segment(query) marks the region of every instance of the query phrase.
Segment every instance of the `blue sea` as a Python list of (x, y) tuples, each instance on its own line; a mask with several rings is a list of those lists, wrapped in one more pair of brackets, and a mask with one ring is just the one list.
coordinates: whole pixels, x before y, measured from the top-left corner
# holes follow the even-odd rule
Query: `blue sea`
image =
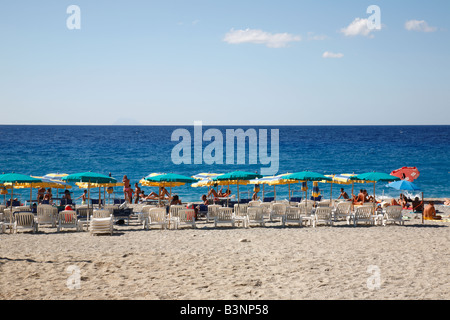
[[(247, 156), (244, 164), (225, 164), (226, 148), (226, 129), (268, 129), (268, 154), (271, 150), (271, 130), (279, 129), (279, 165), (278, 174), (309, 170), (325, 174), (348, 173), (362, 173), (370, 171), (390, 172), (405, 166), (413, 166), (419, 168), (420, 176), (415, 182), (423, 191), (425, 197), (450, 197), (450, 126), (269, 126), (253, 127), (233, 126), (203, 127), (203, 132), (211, 128), (220, 130), (223, 134), (224, 164), (193, 164), (194, 149), (192, 144), (192, 164), (173, 164), (172, 151), (179, 142), (171, 139), (173, 132), (178, 129), (187, 129), (194, 139), (194, 126), (49, 126), (3, 125), (0, 129), (0, 172), (5, 173), (13, 172), (31, 175), (40, 176), (50, 173), (72, 173), (90, 171), (111, 175), (121, 182), (123, 175), (128, 176), (133, 184), (153, 172), (176, 173), (189, 176), (202, 172), (224, 173), (236, 170), (255, 171), (260, 172), (262, 167), (269, 167), (258, 160), (257, 164), (249, 164), (247, 144)], [(198, 201), (208, 188), (192, 188), (190, 184), (172, 189), (184, 201)], [(399, 191), (386, 187), (384, 183), (378, 183), (376, 187), (377, 195), (385, 195), (398, 196)], [(277, 199), (284, 199), (288, 197), (288, 186), (277, 186)], [(329, 197), (331, 189), (329, 184), (319, 184), (323, 197)], [(19, 190), (18, 194), (23, 202), (29, 199), (29, 190)], [(294, 196), (299, 196), (300, 185), (290, 185)], [(82, 194), (82, 190), (75, 186), (71, 189), (75, 198)], [(356, 189), (365, 188), (372, 194), (373, 186), (354, 185)], [(251, 193), (251, 186), (242, 186), (239, 191)], [(343, 185), (333, 185), (333, 195), (338, 195), (338, 189)], [(122, 189), (117, 187), (115, 197), (123, 197)], [(144, 191), (156, 191), (155, 188), (143, 187)], [(352, 186), (343, 186), (350, 194)], [(211, 142), (203, 142), (203, 148), (207, 147)], [(232, 191), (236, 192), (236, 187), (232, 187)], [(267, 188), (267, 193), (274, 188)]]

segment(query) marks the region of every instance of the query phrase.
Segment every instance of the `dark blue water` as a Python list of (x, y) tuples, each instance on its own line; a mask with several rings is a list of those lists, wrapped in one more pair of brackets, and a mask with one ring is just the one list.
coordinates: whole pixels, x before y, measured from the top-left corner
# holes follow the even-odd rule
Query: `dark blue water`
[[(133, 184), (152, 172), (172, 172), (191, 176), (200, 172), (218, 172), (223, 173), (236, 170), (256, 171), (260, 172), (261, 167), (269, 167), (260, 163), (249, 165), (247, 156), (246, 164), (224, 164), (220, 165), (194, 164), (185, 164), (175, 165), (171, 158), (172, 149), (179, 143), (171, 141), (172, 131), (184, 127), (166, 126), (0, 126), (0, 172), (13, 172), (40, 176), (51, 172), (70, 173), (89, 171), (109, 174), (121, 181), (124, 174), (128, 175)], [(280, 127), (251, 127), (257, 129), (264, 128), (269, 130), (268, 149), (270, 155), (270, 129), (279, 129), (279, 173), (309, 170), (325, 174), (340, 173), (361, 173), (369, 171), (379, 171), (389, 173), (393, 170), (405, 166), (416, 166), (421, 172), (420, 177), (415, 181), (423, 190), (426, 197), (450, 197), (450, 126), (282, 126)], [(183, 201), (198, 200), (208, 189), (183, 186), (173, 190), (179, 194)], [(384, 187), (384, 183), (378, 183), (376, 192), (394, 195), (400, 193)], [(226, 153), (225, 142), (225, 130), (241, 128), (245, 130), (249, 127), (215, 127), (223, 132), (224, 158)], [(286, 198), (288, 186), (277, 186), (277, 198)], [(323, 196), (329, 195), (329, 185), (320, 184)], [(20, 192), (24, 201), (29, 197), (29, 190)], [(81, 195), (81, 190), (75, 187), (74, 196)], [(193, 126), (183, 128), (190, 131), (193, 138)], [(340, 186), (335, 185), (333, 194), (337, 194), (337, 190)], [(296, 185), (291, 189), (298, 190), (300, 186)], [(251, 189), (242, 186), (241, 191)], [(202, 127), (204, 132), (211, 127)], [(207, 146), (210, 142), (204, 142), (203, 147)], [(144, 187), (147, 192), (153, 189)], [(372, 187), (366, 187), (371, 193)], [(344, 186), (348, 190), (352, 187)]]

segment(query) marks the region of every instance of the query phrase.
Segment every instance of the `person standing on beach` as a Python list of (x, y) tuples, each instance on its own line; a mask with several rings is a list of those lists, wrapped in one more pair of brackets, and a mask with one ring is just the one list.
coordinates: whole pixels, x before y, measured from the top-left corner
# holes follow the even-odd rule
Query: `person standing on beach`
[(82, 198), (82, 203), (80, 204), (84, 205), (86, 204), (87, 196), (87, 191), (86, 188), (83, 192), (83, 194), (79, 197), (74, 200), (77, 200), (79, 199)]
[(122, 182), (124, 183), (124, 190), (123, 188), (124, 194), (124, 199), (130, 203), (132, 203), (132, 194), (133, 192), (130, 185), (130, 181), (127, 176), (128, 175), (124, 175), (123, 178)]
[(138, 184), (139, 183), (135, 183), (135, 188), (134, 192), (135, 204), (138, 204), (140, 199), (141, 193), (142, 192)]

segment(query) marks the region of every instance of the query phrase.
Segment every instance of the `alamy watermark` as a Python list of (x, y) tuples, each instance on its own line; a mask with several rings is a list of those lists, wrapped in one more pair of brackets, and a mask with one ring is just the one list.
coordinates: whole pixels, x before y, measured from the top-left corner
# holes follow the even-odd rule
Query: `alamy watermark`
[(381, 287), (381, 272), (379, 267), (375, 265), (369, 265), (366, 271), (372, 275), (368, 278), (366, 283), (369, 290), (379, 290)]
[[(174, 164), (225, 164), (229, 165), (238, 164), (246, 164), (246, 142), (248, 138), (248, 164), (253, 165), (258, 163), (267, 167), (261, 167), (260, 171), (262, 175), (274, 175), (278, 172), (279, 166), (279, 129), (270, 129), (270, 156), (268, 152), (268, 129), (255, 129), (251, 128), (244, 131), (243, 129), (225, 129), (225, 140), (221, 130), (213, 128), (203, 131), (202, 121), (195, 121), (194, 126), (193, 139), (187, 129), (178, 129), (174, 130), (171, 136), (171, 141), (180, 142), (174, 146), (171, 153), (171, 159)], [(210, 142), (204, 149), (203, 142)], [(225, 141), (225, 157), (224, 154), (224, 139)]]
[(381, 10), (379, 6), (375, 5), (370, 5), (367, 9), (366, 13), (371, 14), (373, 14), (367, 18), (367, 28), (370, 30), (381, 30)]
[(69, 275), (69, 276), (66, 281), (66, 286), (71, 290), (77, 289), (81, 289), (81, 271), (79, 267), (75, 265), (71, 265), (67, 267), (66, 271)]
[(69, 30), (72, 30), (77, 29), (77, 30), (81, 29), (81, 11), (79, 6), (75, 5), (71, 5), (67, 7), (66, 13), (71, 15), (66, 19), (66, 25)]

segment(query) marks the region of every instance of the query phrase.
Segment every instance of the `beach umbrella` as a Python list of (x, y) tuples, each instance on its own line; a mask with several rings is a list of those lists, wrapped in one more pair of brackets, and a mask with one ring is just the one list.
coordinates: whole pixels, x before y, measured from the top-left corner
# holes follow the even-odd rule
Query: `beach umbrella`
[(13, 204), (13, 190), (16, 184), (33, 183), (41, 182), (41, 179), (31, 177), (26, 175), (14, 173), (7, 173), (9, 174), (4, 174), (0, 175), (0, 184), (4, 184), (11, 185), (11, 208)]
[(421, 189), (415, 184), (407, 180), (401, 180), (397, 181), (391, 182), (385, 186), (388, 187), (393, 188), (397, 190), (416, 191), (421, 191)]
[[(415, 184), (407, 180), (401, 180), (399, 181), (395, 181), (390, 183), (386, 185), (386, 187), (390, 187), (396, 189), (396, 190), (415, 191), (421, 191), (421, 189)], [(421, 193), (422, 197), (422, 203), (424, 203), (423, 200), (424, 199), (423, 192)], [(423, 213), (422, 215), (422, 224), (423, 222)]]
[(195, 179), (200, 181), (197, 182), (192, 184), (191, 187), (208, 187), (208, 191), (209, 191), (211, 187), (216, 186), (218, 189), (218, 184), (217, 182), (213, 182), (212, 179), (213, 178), (217, 176), (222, 175), (222, 173), (199, 173), (191, 177)]
[(369, 172), (365, 173), (359, 174), (351, 178), (351, 179), (356, 180), (360, 180), (373, 182), (373, 194), (374, 200), (373, 204), (374, 212), (375, 214), (375, 187), (377, 182), (391, 182), (400, 180), (400, 178), (381, 172)]
[(38, 182), (16, 183), (15, 188), (19, 189), (26, 188), (30, 188), (30, 204), (32, 201), (32, 189), (35, 188), (50, 188), (62, 189), (71, 188), (71, 187), (68, 183), (58, 180), (54, 180), (47, 178), (36, 176), (30, 176), (41, 180), (42, 181)]
[(8, 190), (6, 189), (11, 189), (13, 188), (9, 185), (2, 185), (4, 184), (0, 185), (0, 194), (3, 195), (4, 195), (4, 203), (6, 206), (6, 195), (8, 194)]
[(324, 183), (329, 183), (331, 184), (330, 189), (330, 202), (332, 199), (332, 192), (333, 184), (348, 185), (352, 184), (352, 191), (351, 193), (353, 198), (354, 188), (354, 183), (366, 183), (369, 181), (359, 180), (352, 180), (351, 178), (356, 176), (356, 174), (352, 173), (353, 174), (344, 173), (340, 173), (342, 174), (326, 175), (324, 176), (328, 177), (332, 179), (331, 181), (327, 181), (323, 180), (319, 182)]
[(250, 180), (263, 177), (262, 176), (262, 175), (255, 173), (251, 172), (239, 171), (235, 171), (217, 176), (211, 179), (214, 181), (226, 181), (230, 183), (232, 182), (237, 185), (238, 202), (238, 206), (240, 201), (239, 186), (241, 184), (245, 184), (244, 185), (248, 184)]
[(80, 173), (70, 174), (61, 178), (62, 181), (75, 182), (83, 182), (88, 183), (88, 207), (89, 209), (90, 195), (90, 185), (91, 183), (95, 184), (110, 183), (117, 183), (117, 180), (109, 176), (98, 173), (92, 172), (82, 172)]
[[(316, 172), (306, 171), (301, 171), (303, 172), (298, 172), (291, 174), (285, 176), (285, 180), (286, 179), (296, 180), (297, 182), (304, 181), (315, 181), (319, 182), (320, 181), (332, 181), (332, 178), (326, 176), (322, 174)], [(307, 203), (307, 196), (306, 194), (305, 200)]]
[[(160, 191), (162, 187), (170, 187), (170, 193), (169, 198), (172, 198), (171, 193), (171, 188), (174, 186), (179, 186), (183, 185), (187, 183), (193, 183), (197, 181), (197, 180), (191, 177), (186, 176), (172, 173), (150, 176), (149, 176), (144, 179), (148, 185), (149, 184), (152, 186), (158, 186)], [(159, 206), (161, 203), (161, 199), (159, 196)], [(169, 228), (170, 226), (170, 220), (169, 222)]]
[(53, 180), (57, 180), (61, 181), (62, 178), (69, 175), (70, 174), (64, 173), (50, 173), (46, 174), (41, 178)]
[[(170, 187), (170, 199), (171, 197), (171, 188), (174, 187), (183, 185), (187, 183), (193, 183), (197, 181), (197, 180), (191, 177), (172, 173), (163, 174), (151, 176), (147, 176), (144, 180), (142, 184), (148, 186), (156, 186), (160, 188), (165, 187)], [(160, 203), (161, 198), (158, 202)]]
[(394, 170), (390, 173), (392, 175), (398, 177), (403, 180), (406, 180), (411, 182), (418, 178), (420, 174), (419, 169), (418, 171), (417, 167), (402, 167), (402, 168)]
[(263, 200), (264, 198), (264, 186), (266, 185), (275, 187), (274, 188), (274, 200), (276, 200), (276, 186), (279, 185), (283, 185), (288, 184), (289, 188), (289, 200), (290, 198), (290, 184), (292, 183), (296, 183), (296, 181), (294, 180), (285, 179), (285, 175), (286, 176), (291, 173), (287, 173), (278, 175), (270, 176), (265, 176), (261, 178), (253, 179), (249, 181), (249, 184), (261, 184), (263, 187)]

